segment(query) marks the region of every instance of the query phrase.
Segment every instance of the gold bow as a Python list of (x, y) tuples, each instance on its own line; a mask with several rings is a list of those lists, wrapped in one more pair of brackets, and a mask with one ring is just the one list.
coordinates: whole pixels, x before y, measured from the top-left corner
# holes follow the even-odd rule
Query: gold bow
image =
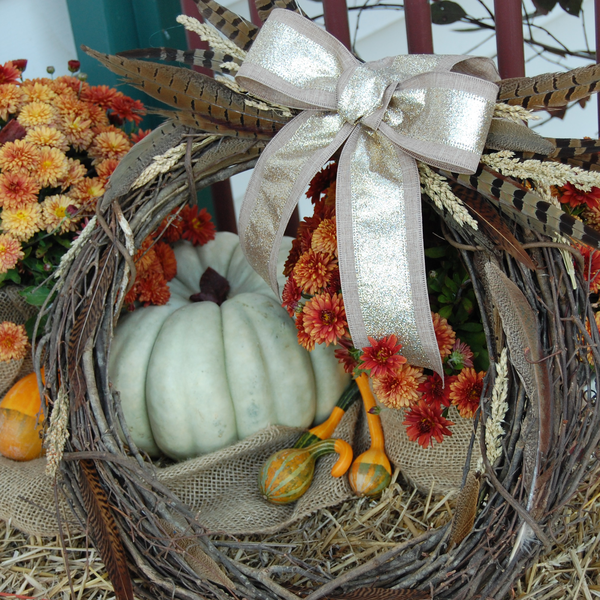
[(419, 177), (416, 160), (457, 172), (472, 173), (477, 168), (493, 113), (499, 77), (490, 59), (459, 56), (412, 55), (387, 58), (362, 65), (341, 43), (307, 19), (291, 11), (275, 9), (262, 28), (236, 78), (241, 86), (265, 100), (303, 110), (270, 141), (253, 173), (240, 214), (239, 228), (242, 247), (255, 270), (277, 291), (277, 256), (285, 228), (299, 198), (313, 177), (342, 145), (336, 188), (336, 211), (340, 276), (347, 319), (354, 346), (360, 348), (369, 345), (368, 336), (378, 339), (395, 333), (403, 345), (403, 353), (411, 364), (430, 368), (442, 374), (442, 366), (429, 309), (422, 236)]

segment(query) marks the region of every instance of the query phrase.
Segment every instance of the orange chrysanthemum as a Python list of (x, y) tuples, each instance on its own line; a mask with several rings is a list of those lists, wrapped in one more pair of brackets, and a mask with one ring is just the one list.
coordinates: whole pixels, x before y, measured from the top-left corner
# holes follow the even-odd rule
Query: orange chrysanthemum
[(7, 121), (9, 116), (16, 113), (24, 101), (24, 96), (20, 88), (13, 84), (6, 84), (4, 85), (0, 85), (0, 119)]
[(23, 107), (17, 119), (22, 126), (26, 127), (48, 126), (54, 124), (56, 120), (56, 113), (50, 105), (42, 102), (31, 102)]
[(423, 370), (406, 364), (402, 364), (394, 371), (389, 371), (378, 377), (372, 377), (373, 385), (373, 389), (379, 400), (385, 405), (391, 408), (395, 408), (406, 407), (418, 401), (420, 396), (418, 392), (419, 385), (423, 380)]
[(106, 181), (107, 181), (115, 170), (119, 162), (117, 159), (106, 159), (95, 166), (98, 177)]
[(92, 104), (87, 104), (87, 118), (90, 120), (92, 129), (99, 127), (106, 127), (109, 123), (109, 119), (104, 109), (99, 106)]
[(15, 267), (18, 261), (25, 257), (21, 247), (20, 242), (11, 236), (4, 234), (0, 234), (0, 273), (5, 273), (9, 270)]
[(311, 248), (316, 252), (334, 255), (337, 256), (337, 243), (336, 218), (332, 217), (331, 219), (326, 219), (322, 221), (312, 235), (311, 244)]
[(110, 108), (111, 104), (115, 97), (122, 94), (122, 93), (106, 85), (100, 85), (96, 86), (91, 86), (84, 91), (81, 95), (82, 100), (94, 104), (98, 105), (105, 109)]
[(40, 188), (36, 181), (27, 174), (23, 172), (8, 172), (0, 174), (0, 206), (4, 208), (10, 208), (15, 209), (20, 207), (25, 204), (36, 202)]
[(21, 76), (21, 72), (13, 65), (12, 61), (8, 61), (0, 66), (0, 85), (4, 84), (8, 84), (17, 82)]
[(70, 158), (67, 158), (67, 173), (59, 182), (63, 191), (76, 184), (84, 178), (87, 172), (85, 166), (78, 160)]
[(337, 344), (338, 340), (346, 335), (348, 326), (342, 296), (338, 294), (333, 295), (325, 293), (321, 295), (315, 296), (304, 305), (303, 311), (303, 321), (304, 331), (318, 344), (326, 343), (326, 347), (331, 344)]
[(75, 150), (80, 151), (86, 150), (90, 145), (94, 137), (94, 133), (91, 129), (91, 121), (80, 116), (66, 115), (61, 120), (61, 129), (65, 135), (69, 143)]
[(309, 351), (313, 350), (315, 346), (315, 340), (305, 331), (304, 324), (304, 312), (300, 312), (296, 314), (295, 324), (297, 329), (297, 335), (299, 344)]
[(571, 183), (567, 182), (561, 189), (561, 194), (559, 198), (560, 203), (565, 204), (569, 204), (570, 208), (575, 208), (583, 204), (590, 208), (599, 206), (600, 200), (600, 188), (596, 187), (592, 187), (591, 191), (587, 192), (577, 188)]
[(170, 290), (162, 273), (157, 270), (149, 270), (146, 275), (138, 281), (139, 290), (138, 299), (144, 306), (152, 305), (163, 305), (167, 303), (170, 297)]
[(63, 233), (74, 230), (79, 219), (72, 216), (79, 207), (78, 201), (70, 196), (59, 194), (47, 197), (41, 204), (43, 225), (48, 233)]
[(90, 157), (94, 158), (94, 163), (98, 163), (108, 158), (120, 159), (130, 150), (131, 143), (123, 132), (106, 131), (99, 134), (95, 137), (88, 151)]
[(64, 153), (57, 148), (40, 147), (40, 162), (34, 174), (35, 177), (42, 187), (55, 187), (59, 185), (59, 181), (66, 177), (69, 169), (69, 164)]
[(105, 193), (105, 181), (98, 177), (93, 178), (85, 177), (75, 184), (72, 187), (69, 193), (72, 197), (77, 199), (81, 205), (87, 207), (85, 208), (94, 210), (96, 205), (97, 199)]
[(332, 255), (322, 253), (309, 249), (298, 260), (293, 270), (294, 277), (303, 291), (308, 294), (316, 294), (323, 288), (328, 285), (333, 270), (337, 268), (337, 262)]
[(46, 146), (56, 148), (64, 152), (68, 152), (69, 146), (66, 138), (63, 133), (54, 127), (44, 126), (39, 126), (30, 129), (24, 139), (26, 141), (37, 146)]
[(463, 418), (472, 418), (478, 407), (483, 387), (483, 378), (485, 373), (482, 371), (478, 373), (472, 368), (465, 368), (450, 385), (450, 397), (452, 404), (457, 406), (460, 414)]
[(13, 142), (8, 142), (0, 146), (0, 168), (4, 171), (32, 171), (38, 168), (40, 160), (40, 149), (37, 147), (23, 140), (16, 140)]
[(24, 82), (21, 88), (24, 94), (24, 98), (26, 102), (32, 102), (51, 103), (57, 96), (56, 92), (48, 85), (45, 84), (38, 81), (29, 80), (29, 81)]
[(122, 119), (132, 121), (137, 125), (141, 122), (142, 118), (146, 111), (143, 105), (139, 100), (135, 100), (125, 95), (121, 95), (115, 97), (112, 101), (110, 107), (115, 115), (116, 115)]
[(83, 119), (90, 119), (89, 110), (90, 105), (87, 103), (82, 101), (76, 96), (68, 94), (70, 95), (62, 95), (58, 97), (54, 103), (54, 106), (57, 111), (63, 118), (68, 116), (75, 117), (79, 117)]
[(28, 340), (24, 325), (17, 325), (9, 321), (5, 321), (0, 324), (0, 361), (5, 362), (13, 360), (25, 359), (28, 344)]
[(368, 338), (371, 345), (363, 348), (363, 353), (359, 358), (363, 362), (360, 368), (364, 370), (370, 370), (373, 378), (382, 376), (393, 373), (408, 361), (405, 357), (399, 354), (402, 345), (397, 343), (397, 337), (393, 334), (378, 341), (370, 336)]
[(36, 203), (32, 203), (23, 206), (17, 209), (3, 209), (1, 216), (1, 226), (2, 230), (21, 241), (27, 241), (42, 228), (42, 211), (40, 205)]
[(167, 281), (172, 280), (177, 274), (177, 263), (175, 254), (171, 246), (166, 243), (158, 241), (153, 247), (157, 258), (161, 266), (164, 277)]
[(182, 235), (183, 239), (189, 240), (194, 246), (199, 245), (203, 245), (215, 238), (215, 226), (211, 219), (210, 215), (205, 208), (201, 209), (196, 205), (192, 207), (187, 206), (182, 209), (180, 214), (183, 221), (182, 228)]
[[(594, 315), (594, 319), (597, 331), (600, 331), (600, 312), (596, 312)], [(592, 349), (588, 345), (587, 359), (590, 364), (593, 364), (594, 360)], [(586, 328), (588, 333), (592, 336), (591, 326), (588, 318), (586, 321)], [(600, 349), (596, 348), (597, 351), (600, 351)]]
[(148, 236), (142, 243), (141, 247), (139, 248), (134, 257), (134, 262), (139, 275), (142, 276), (147, 272), (154, 269), (158, 261), (154, 248), (154, 241), (152, 236)]
[(403, 424), (407, 426), (407, 435), (411, 441), (417, 441), (424, 449), (429, 446), (433, 446), (433, 438), (439, 443), (443, 442), (444, 436), (451, 436), (452, 432), (447, 428), (455, 423), (443, 418), (441, 409), (433, 405), (429, 405), (419, 400), (406, 414)]
[(440, 354), (443, 359), (450, 354), (456, 338), (455, 333), (451, 326), (448, 324), (447, 320), (436, 313), (432, 313), (432, 317), (435, 334)]

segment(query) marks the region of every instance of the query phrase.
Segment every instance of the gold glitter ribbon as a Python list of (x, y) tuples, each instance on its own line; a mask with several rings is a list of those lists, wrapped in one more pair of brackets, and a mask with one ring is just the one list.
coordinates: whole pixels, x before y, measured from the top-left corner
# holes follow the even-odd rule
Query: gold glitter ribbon
[(324, 164), (343, 145), (337, 176), (336, 203), (339, 267), (343, 296), (350, 332), (355, 348), (369, 346), (368, 335), (377, 339), (396, 333), (409, 363), (444, 373), (429, 309), (422, 235), (419, 176), (415, 159), (455, 172), (472, 173), (477, 168), (495, 105), (498, 75), (490, 59), (460, 56), (407, 55), (361, 64), (341, 43), (307, 19), (291, 11), (275, 9), (262, 28), (236, 77), (241, 86), (265, 100), (303, 110), (275, 136), (263, 153), (253, 173), (240, 215), (239, 230), (243, 250), (255, 270), (277, 291), (277, 258), (285, 227), (301, 195)]

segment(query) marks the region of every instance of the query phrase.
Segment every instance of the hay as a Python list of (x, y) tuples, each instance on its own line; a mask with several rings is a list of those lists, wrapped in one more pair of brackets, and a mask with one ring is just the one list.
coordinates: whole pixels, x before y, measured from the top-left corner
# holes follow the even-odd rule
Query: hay
[[(323, 510), (274, 536), (246, 536), (235, 539), (228, 536), (212, 536), (213, 544), (250, 573), (262, 573), (278, 584), (295, 590), (312, 585), (316, 575), (324, 584), (332, 577), (338, 577), (354, 567), (432, 529), (440, 527), (450, 521), (454, 507), (453, 499), (422, 494), (404, 482), (396, 482), (397, 471), (392, 484), (379, 500), (363, 499), (345, 502), (334, 510)], [(522, 600), (547, 600), (563, 598), (584, 598), (588, 600), (600, 597), (600, 493), (599, 464), (594, 463), (574, 497), (562, 510), (556, 524), (556, 544), (548, 555), (537, 557), (534, 563), (514, 585), (510, 596)], [(0, 596), (19, 595), (39, 599), (69, 599), (69, 585), (59, 539), (41, 539), (18, 532), (8, 522), (0, 521)], [(113, 597), (113, 590), (99, 556), (85, 535), (70, 536), (66, 531), (65, 539), (71, 580), (76, 600), (108, 600)]]

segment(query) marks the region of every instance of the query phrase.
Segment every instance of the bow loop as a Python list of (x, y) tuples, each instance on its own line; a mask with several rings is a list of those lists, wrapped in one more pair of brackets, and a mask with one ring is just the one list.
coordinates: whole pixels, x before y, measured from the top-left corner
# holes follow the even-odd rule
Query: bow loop
[(369, 345), (368, 337), (381, 338), (395, 333), (403, 345), (403, 352), (411, 364), (432, 369), (443, 375), (442, 365), (429, 308), (421, 226), (419, 175), (415, 159), (461, 172), (473, 172), (477, 167), (494, 109), (497, 92), (497, 74), (490, 60), (465, 57), (423, 55), (392, 57), (362, 65), (341, 43), (310, 21), (291, 11), (275, 9), (263, 26), (236, 77), (241, 86), (267, 100), (303, 110), (274, 137), (260, 157), (250, 181), (239, 219), (240, 240), (249, 262), (277, 293), (277, 257), (286, 224), (299, 198), (317, 172), (343, 146), (337, 176), (336, 207), (340, 277), (348, 324), (354, 346), (360, 348)]

